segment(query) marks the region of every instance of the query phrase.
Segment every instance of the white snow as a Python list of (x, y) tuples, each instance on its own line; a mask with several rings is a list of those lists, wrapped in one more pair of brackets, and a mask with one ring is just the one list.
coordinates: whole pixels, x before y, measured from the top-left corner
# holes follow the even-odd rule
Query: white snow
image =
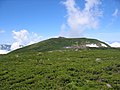
[(6, 54), (10, 52), (6, 50), (0, 50), (0, 54)]
[(108, 45), (112, 46), (110, 47), (120, 48), (120, 43), (116, 42), (113, 43)]
[(101, 46), (106, 47), (107, 47), (105, 44), (101, 43)]
[(100, 47), (95, 44), (86, 44), (87, 47)]

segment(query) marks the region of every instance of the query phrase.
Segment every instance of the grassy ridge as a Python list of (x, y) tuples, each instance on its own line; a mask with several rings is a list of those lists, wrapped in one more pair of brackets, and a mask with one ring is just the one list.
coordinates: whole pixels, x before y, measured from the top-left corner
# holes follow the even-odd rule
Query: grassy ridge
[(3, 56), (5, 55), (0, 56), (0, 90), (30, 90), (80, 90), (102, 90), (100, 89), (107, 90), (120, 90), (120, 50), (114, 49), (110, 49), (104, 50), (100, 49), (82, 50), (57, 50), (51, 51), (41, 52), (37, 49), (39, 51), (32, 51), (21, 53), (11, 53), (7, 55)]
[(101, 44), (102, 43), (106, 45), (107, 47), (111, 47), (109, 45), (101, 41), (95, 39), (81, 38), (68, 38), (60, 37), (58, 38), (53, 38), (46, 40), (43, 41), (36, 44), (31, 45), (26, 47), (24, 47), (20, 49), (16, 50), (13, 52), (11, 53), (19, 53), (28, 52), (33, 51), (31, 52), (36, 51), (34, 52), (39, 51), (43, 51), (41, 52), (45, 51), (58, 50), (62, 50), (65, 48), (63, 47), (71, 46), (82, 45), (91, 44), (95, 44), (99, 46), (100, 47), (102, 47)]

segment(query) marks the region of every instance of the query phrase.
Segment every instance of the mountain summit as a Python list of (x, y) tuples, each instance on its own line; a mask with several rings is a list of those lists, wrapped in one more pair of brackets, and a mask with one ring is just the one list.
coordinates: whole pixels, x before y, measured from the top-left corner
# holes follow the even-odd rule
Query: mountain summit
[(16, 52), (20, 52), (35, 51), (41, 51), (39, 52), (44, 51), (49, 51), (56, 50), (71, 49), (84, 49), (93, 47), (96, 48), (105, 48), (110, 47), (109, 45), (104, 42), (100, 41), (96, 39), (82, 38), (71, 38), (59, 37), (57, 38), (51, 38), (40, 42), (35, 44), (24, 47), (20, 49), (13, 51)]

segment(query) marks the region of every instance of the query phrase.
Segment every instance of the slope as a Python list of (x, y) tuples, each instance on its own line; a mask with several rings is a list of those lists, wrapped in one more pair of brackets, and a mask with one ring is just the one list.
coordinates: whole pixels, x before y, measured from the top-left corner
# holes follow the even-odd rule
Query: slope
[(101, 41), (95, 39), (81, 38), (68, 38), (60, 37), (58, 38), (53, 38), (46, 40), (40, 42), (29, 46), (24, 47), (20, 49), (14, 51), (14, 53), (21, 52), (29, 52), (27, 51), (31, 52), (29, 51), (35, 52), (33, 51), (37, 52), (35, 51), (41, 51), (39, 52), (44, 51), (59, 50), (62, 50), (68, 48), (73, 48), (71, 49), (76, 48), (81, 49), (89, 47), (89, 45), (95, 45), (100, 48), (103, 47), (110, 47), (109, 45)]
[(98, 49), (90, 49), (88, 50), (60, 50), (41, 52), (33, 52), (10, 54), (0, 56), (0, 90), (120, 90), (120, 50), (114, 49), (104, 49), (106, 50)]
[[(25, 47), (14, 51), (9, 54), (5, 55), (0, 55), (0, 90), (53, 90), (104, 90), (120, 90), (120, 49), (115, 49), (111, 48), (105, 49), (77, 49), (76, 51), (76, 47), (83, 46), (87, 44), (95, 44), (100, 46), (98, 47), (102, 47), (101, 43), (107, 45), (105, 43), (95, 39), (77, 38), (65, 38), (62, 37), (58, 38), (54, 38), (43, 41), (36, 44)], [(67, 49), (64, 47), (72, 47), (72, 49)], [(74, 45), (75, 49), (73, 47)]]

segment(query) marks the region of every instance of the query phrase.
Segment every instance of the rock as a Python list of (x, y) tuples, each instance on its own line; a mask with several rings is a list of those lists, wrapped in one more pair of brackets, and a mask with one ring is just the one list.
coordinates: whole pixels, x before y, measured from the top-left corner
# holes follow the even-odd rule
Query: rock
[(113, 87), (109, 84), (107, 84), (105, 85), (109, 88), (111, 88)]

